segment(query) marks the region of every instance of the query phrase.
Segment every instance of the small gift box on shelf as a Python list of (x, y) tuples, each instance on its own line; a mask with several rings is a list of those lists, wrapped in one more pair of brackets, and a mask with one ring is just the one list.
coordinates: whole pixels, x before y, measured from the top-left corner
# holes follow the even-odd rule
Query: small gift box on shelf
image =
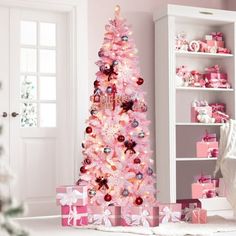
[(197, 199), (179, 199), (181, 200), (177, 200), (176, 202), (181, 204), (182, 205), (181, 220), (188, 221), (192, 220), (191, 219), (192, 210), (196, 208), (201, 208), (201, 202)]
[(208, 105), (212, 107), (212, 112), (215, 112), (217, 111), (224, 112), (225, 114), (226, 110), (226, 104), (224, 103), (212, 103)]
[(226, 114), (226, 113), (218, 111), (216, 111), (212, 113), (212, 117), (215, 119), (215, 123), (227, 123), (225, 122), (229, 121), (230, 118), (229, 115)]
[(62, 226), (79, 226), (88, 225), (88, 217), (87, 206), (83, 206), (67, 205), (65, 205), (61, 207)]
[(209, 40), (206, 40), (205, 42), (208, 46), (212, 47), (216, 47), (216, 48), (220, 47), (224, 48), (225, 44), (224, 45), (224, 41)]
[(87, 193), (87, 183), (83, 182), (82, 181), (79, 185), (75, 185), (61, 186), (56, 188), (57, 196), (56, 194), (57, 205), (73, 205), (82, 206), (87, 205), (88, 200)]
[(121, 225), (124, 226), (140, 226), (151, 227), (155, 227), (159, 225), (159, 207), (155, 206), (156, 207), (142, 207), (136, 206), (138, 207), (122, 207), (121, 212)]
[(181, 209), (182, 207), (180, 203), (170, 203), (164, 204), (165, 203), (157, 205), (159, 206), (159, 221), (160, 223), (175, 222), (179, 222), (181, 219), (181, 214), (182, 210)]
[(206, 123), (212, 123), (211, 116), (212, 118), (212, 108), (208, 105), (207, 101), (203, 101), (195, 100), (192, 102), (191, 113), (191, 122)]
[(211, 198), (216, 196), (216, 190), (214, 185), (211, 180), (211, 177), (208, 175), (199, 175), (201, 176), (196, 176), (194, 177), (195, 181), (197, 180), (197, 182), (191, 184), (193, 185), (191, 187), (192, 191), (192, 197), (193, 199), (206, 198)]
[(204, 209), (199, 208), (195, 208), (192, 212), (192, 216), (191, 219), (193, 220), (191, 220), (193, 224), (206, 224), (207, 222), (207, 211)]
[(107, 227), (116, 226), (120, 226), (121, 224), (121, 207), (119, 206), (88, 206), (88, 220), (89, 224), (98, 225), (103, 225)]
[(210, 157), (208, 158), (215, 157), (213, 158), (218, 157), (218, 142), (216, 139), (216, 134), (208, 134), (207, 130), (206, 133), (203, 137), (201, 141), (196, 143), (196, 157), (199, 158), (203, 158)]
[(211, 32), (212, 39), (210, 40), (223, 41), (223, 33), (221, 32)]

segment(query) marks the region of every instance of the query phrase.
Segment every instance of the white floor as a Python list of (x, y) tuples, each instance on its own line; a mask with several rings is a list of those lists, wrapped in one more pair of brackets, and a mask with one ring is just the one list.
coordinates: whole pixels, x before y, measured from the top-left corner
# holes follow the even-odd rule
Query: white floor
[[(58, 217), (43, 217), (39, 218), (33, 218), (23, 219), (19, 220), (20, 224), (29, 229), (30, 231), (30, 236), (86, 236), (90, 235), (92, 236), (96, 233), (96, 236), (134, 236), (135, 234), (128, 233), (124, 233), (106, 232), (96, 230), (88, 229), (83, 229), (66, 227), (62, 227), (60, 223), (60, 218)], [(222, 233), (217, 233), (213, 235), (215, 236), (236, 236), (236, 231), (232, 232)], [(224, 218), (231, 218), (231, 213), (226, 213)]]

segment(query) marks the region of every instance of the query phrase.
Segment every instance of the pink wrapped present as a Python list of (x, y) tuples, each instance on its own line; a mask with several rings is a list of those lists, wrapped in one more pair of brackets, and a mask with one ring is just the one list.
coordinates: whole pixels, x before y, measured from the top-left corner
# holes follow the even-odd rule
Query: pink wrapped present
[(207, 142), (201, 141), (196, 143), (196, 154), (197, 158), (202, 158), (213, 157), (217, 157), (218, 155), (218, 142)]
[(226, 104), (224, 103), (213, 103), (208, 105), (212, 107), (212, 111), (215, 112), (215, 111), (226, 112)]
[(157, 207), (141, 207), (136, 206), (138, 207), (129, 207), (131, 208), (122, 207), (122, 214), (121, 225), (124, 226), (137, 226), (154, 227), (159, 225), (159, 208)]
[(229, 115), (225, 114), (224, 112), (216, 111), (213, 113), (212, 112), (212, 116), (215, 120), (215, 123), (226, 123), (229, 119)]
[(88, 225), (88, 219), (87, 206), (72, 206), (64, 205), (66, 206), (61, 206), (62, 224), (62, 226), (79, 226)]
[(195, 224), (206, 224), (207, 222), (207, 211), (205, 209), (195, 208), (192, 212), (192, 223)]
[(208, 46), (213, 47), (219, 48), (220, 47), (224, 48), (225, 44), (224, 46), (224, 41), (211, 40), (207, 40), (205, 41)]
[(176, 202), (181, 204), (182, 205), (181, 220), (188, 221), (190, 221), (192, 216), (191, 217), (192, 211), (193, 209), (197, 208), (201, 208), (201, 202), (197, 199), (180, 199), (182, 200), (177, 200)]
[(216, 190), (213, 183), (202, 183), (198, 182), (200, 183), (193, 183), (191, 187), (192, 189), (192, 197), (193, 199), (206, 198), (211, 198), (215, 196), (216, 196)]
[(116, 226), (120, 226), (121, 222), (121, 207), (119, 206), (109, 206), (105, 207), (101, 206), (88, 206), (88, 218), (89, 224), (98, 225), (103, 225), (107, 227)]
[(217, 50), (218, 53), (226, 54), (230, 54), (231, 53), (230, 49), (225, 48), (223, 47), (219, 47)]
[(56, 189), (57, 195), (56, 194), (57, 205), (63, 205), (61, 206), (69, 205), (73, 205), (82, 206), (87, 205), (87, 198), (88, 200), (87, 193), (87, 184), (85, 183), (81, 183), (80, 185), (62, 186), (61, 186)]
[(160, 223), (175, 222), (179, 222), (181, 219), (181, 208), (182, 208), (181, 204), (177, 203), (168, 203), (166, 204), (159, 204), (159, 221)]
[(223, 39), (223, 33), (221, 32), (212, 32), (211, 35), (213, 40), (220, 41), (224, 40)]
[(206, 101), (200, 101), (196, 100), (192, 102), (191, 113), (191, 122), (199, 122), (198, 118), (197, 117), (199, 113), (199, 112), (204, 111), (204, 113), (210, 117), (212, 117), (212, 109), (208, 104)]

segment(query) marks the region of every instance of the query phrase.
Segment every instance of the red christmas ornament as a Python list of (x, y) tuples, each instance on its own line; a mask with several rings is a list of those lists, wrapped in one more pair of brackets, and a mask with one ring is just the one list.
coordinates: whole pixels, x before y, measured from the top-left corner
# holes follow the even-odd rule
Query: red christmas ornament
[(141, 162), (142, 161), (138, 158), (135, 158), (133, 162), (135, 163), (133, 164), (140, 164)]
[(88, 134), (92, 133), (92, 129), (89, 125), (86, 129), (86, 133)]
[(142, 85), (144, 83), (144, 79), (140, 78), (138, 78), (137, 83), (138, 85)]
[(215, 196), (215, 192), (213, 190), (209, 190), (206, 194), (207, 198), (213, 198)]
[(143, 203), (143, 199), (141, 197), (137, 197), (135, 201), (135, 202), (137, 205), (141, 205)]
[(119, 142), (124, 142), (125, 141), (125, 137), (123, 135), (119, 135), (117, 139)]
[(110, 194), (106, 194), (104, 197), (104, 200), (108, 202), (112, 200), (112, 196)]
[(218, 149), (213, 149), (211, 152), (211, 156), (214, 157), (218, 157), (219, 153)]
[(94, 83), (94, 87), (96, 87), (100, 86), (100, 82), (97, 80), (95, 80)]
[(82, 173), (86, 173), (87, 171), (85, 167), (86, 166), (82, 166), (80, 169), (81, 174)]
[(86, 158), (84, 161), (84, 164), (90, 165), (92, 162), (90, 158)]

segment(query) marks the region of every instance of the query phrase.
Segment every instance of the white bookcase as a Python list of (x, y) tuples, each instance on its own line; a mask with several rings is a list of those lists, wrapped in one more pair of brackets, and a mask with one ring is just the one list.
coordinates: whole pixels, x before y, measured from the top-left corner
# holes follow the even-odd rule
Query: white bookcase
[[(221, 102), (226, 103), (226, 111), (233, 120), (236, 116), (235, 101), (235, 54), (236, 13), (228, 11), (173, 5), (167, 5), (165, 8), (154, 14), (155, 28), (155, 92), (156, 96), (155, 100), (156, 118), (156, 155), (157, 177), (158, 199), (163, 202), (174, 202), (178, 199), (191, 198), (191, 184), (193, 181), (193, 176), (201, 173), (213, 175), (216, 159), (201, 158), (196, 158), (196, 142), (200, 140), (206, 129), (210, 132), (215, 132), (220, 140), (220, 124), (211, 124), (191, 123), (190, 116), (191, 103), (195, 99), (203, 99), (209, 102)], [(232, 89), (176, 88), (175, 83), (175, 77), (176, 66), (185, 65), (190, 69), (196, 69), (202, 71), (207, 67), (217, 64), (227, 73)], [(227, 48), (231, 49), (232, 54), (218, 54), (194, 52), (175, 52), (175, 37), (177, 33), (182, 31), (186, 32), (188, 40), (199, 39), (203, 39), (204, 35), (214, 31), (223, 31), (225, 44)], [(219, 208), (228, 208), (229, 206), (226, 200), (217, 198), (222, 201)], [(217, 200), (215, 199), (207, 199), (207, 202)]]

